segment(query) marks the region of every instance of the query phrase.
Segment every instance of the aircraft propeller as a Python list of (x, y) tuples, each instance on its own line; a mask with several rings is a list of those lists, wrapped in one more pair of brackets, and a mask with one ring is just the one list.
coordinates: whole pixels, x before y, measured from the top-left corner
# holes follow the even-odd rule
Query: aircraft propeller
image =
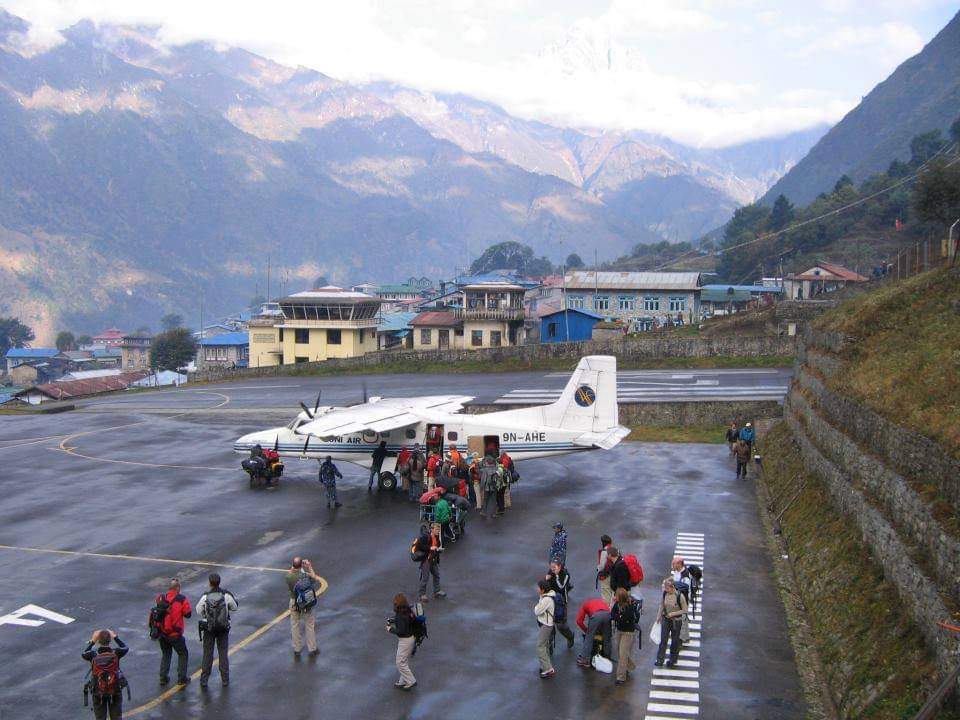
[(322, 390), (318, 392), (314, 407), (312, 411), (301, 401), (298, 403), (311, 421), (315, 416), (319, 409), (321, 398)]
[(274, 452), (278, 452), (279, 446), (279, 433), (276, 437), (275, 441), (274, 448), (273, 447)]

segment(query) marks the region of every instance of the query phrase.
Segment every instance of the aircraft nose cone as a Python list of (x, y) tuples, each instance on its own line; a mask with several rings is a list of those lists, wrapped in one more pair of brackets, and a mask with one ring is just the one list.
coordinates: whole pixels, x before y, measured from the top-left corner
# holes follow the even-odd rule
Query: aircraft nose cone
[(250, 450), (258, 443), (262, 445), (262, 443), (259, 437), (260, 433), (251, 433), (238, 438), (234, 443), (233, 450), (237, 452), (245, 452)]

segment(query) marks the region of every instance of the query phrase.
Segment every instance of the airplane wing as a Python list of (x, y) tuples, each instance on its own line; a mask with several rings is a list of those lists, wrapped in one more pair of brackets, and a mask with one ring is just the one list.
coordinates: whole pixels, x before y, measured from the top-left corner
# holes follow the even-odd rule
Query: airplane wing
[(367, 431), (371, 431), (380, 433), (413, 425), (421, 421), (425, 412), (455, 412), (462, 409), (464, 403), (473, 398), (462, 396), (429, 396), (409, 399), (391, 398), (379, 399), (355, 406), (331, 410), (325, 414), (299, 426), (295, 431), (299, 434), (308, 434), (323, 438), (338, 436)]
[(630, 429), (622, 426), (618, 426), (604, 431), (584, 433), (573, 439), (575, 445), (587, 447), (594, 447), (606, 450), (611, 449), (630, 434)]

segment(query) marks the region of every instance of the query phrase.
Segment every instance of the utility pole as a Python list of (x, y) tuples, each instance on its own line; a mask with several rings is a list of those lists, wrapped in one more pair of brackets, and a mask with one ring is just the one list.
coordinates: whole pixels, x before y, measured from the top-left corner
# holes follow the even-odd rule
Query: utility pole
[(266, 290), (267, 303), (271, 301), (271, 295), (270, 293), (271, 289), (270, 285), (271, 279), (271, 257), (268, 253), (267, 281)]
[(570, 342), (568, 309), (566, 292), (565, 271), (565, 262), (562, 266), (562, 298), (564, 310), (566, 341)]
[(204, 292), (201, 286), (200, 297), (200, 336), (198, 360), (198, 368), (202, 368), (204, 364), (204, 347), (203, 343), (204, 339)]

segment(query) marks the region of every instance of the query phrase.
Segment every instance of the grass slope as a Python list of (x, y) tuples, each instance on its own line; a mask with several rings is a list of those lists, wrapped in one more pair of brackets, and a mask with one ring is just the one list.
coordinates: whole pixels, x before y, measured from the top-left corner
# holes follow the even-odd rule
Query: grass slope
[(824, 315), (817, 323), (824, 329), (843, 333), (857, 339), (841, 356), (848, 370), (828, 381), (832, 389), (857, 399), (898, 424), (936, 440), (956, 456), (960, 458), (960, 268), (944, 268), (854, 298)]
[[(904, 720), (912, 718), (931, 689), (930, 678), (934, 676), (934, 663), (925, 650), (918, 631), (902, 609), (893, 586), (884, 580), (880, 567), (873, 561), (851, 522), (837, 513), (825, 487), (805, 470), (792, 435), (784, 423), (778, 422), (764, 438), (764, 479), (775, 502), (775, 512), (779, 512), (806, 480), (806, 486), (782, 518), (783, 535), (788, 544), (803, 603), (806, 607), (816, 646), (841, 717), (883, 720)], [(943, 711), (938, 717), (947, 720), (959, 718), (955, 712)]]

